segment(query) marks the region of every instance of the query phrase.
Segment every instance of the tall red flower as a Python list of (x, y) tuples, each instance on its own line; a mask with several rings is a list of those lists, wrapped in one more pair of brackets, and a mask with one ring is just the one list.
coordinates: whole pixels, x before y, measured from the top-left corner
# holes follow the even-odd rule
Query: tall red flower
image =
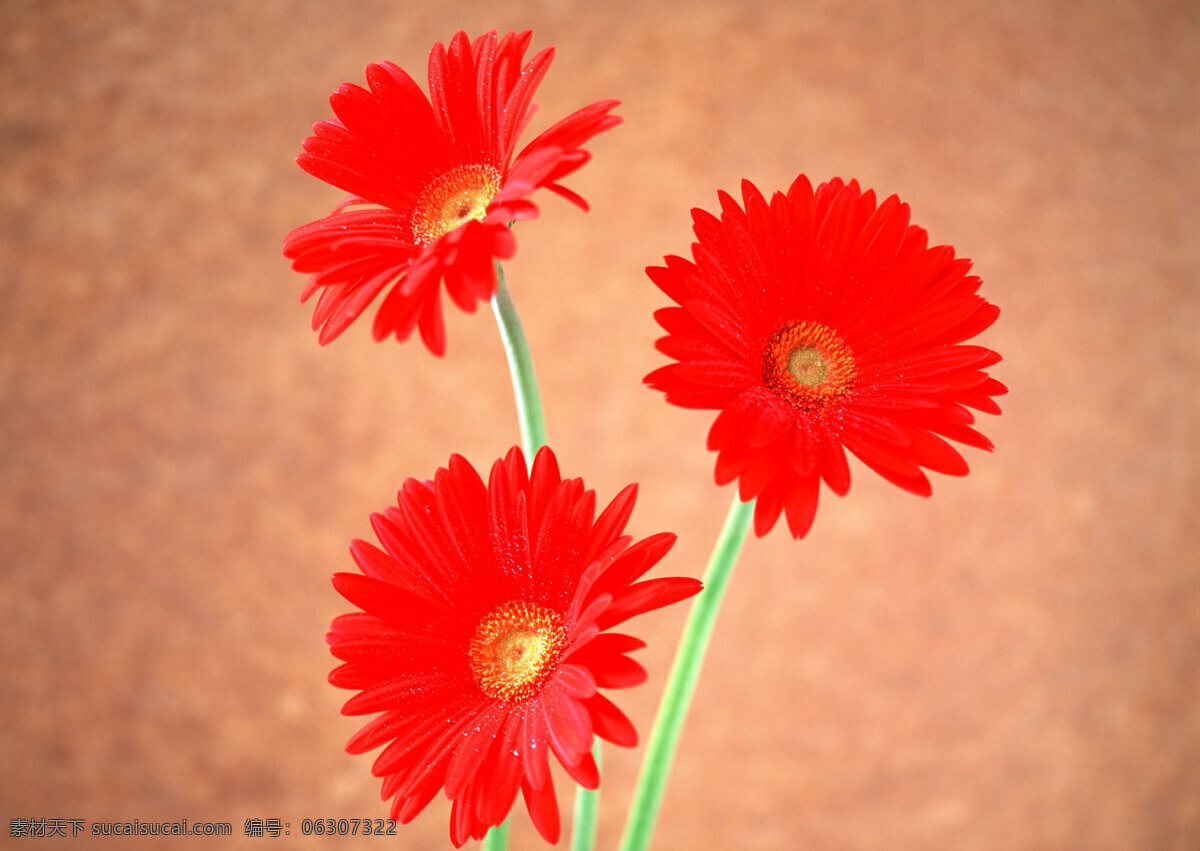
[(361, 691), (344, 705), (344, 715), (383, 712), (349, 741), (347, 751), (358, 754), (386, 744), (371, 770), (383, 779), (382, 796), (393, 799), (391, 817), (408, 823), (442, 788), (453, 803), (449, 836), (457, 847), (505, 820), (519, 789), (536, 829), (551, 843), (559, 837), (559, 814), (547, 757), (552, 753), (576, 782), (591, 790), (600, 782), (591, 750), (594, 734), (621, 746), (633, 746), (638, 738), (630, 720), (598, 689), (631, 687), (644, 681), (647, 673), (627, 653), (645, 645), (630, 635), (606, 631), (634, 616), (681, 600), (701, 590), (699, 581), (687, 577), (636, 581), (671, 549), (676, 536), (662, 533), (634, 543), (622, 533), (635, 503), (636, 485), (628, 486), (595, 518), (595, 494), (578, 479), (562, 479), (553, 452), (543, 447), (528, 472), (522, 452), (515, 448), (493, 466), (487, 485), (468, 462), (458, 455), (429, 482), (407, 481), (398, 495), (398, 505), (371, 519), (383, 549), (356, 540), (350, 549), (363, 574), (338, 573), (334, 587), (362, 612), (336, 617), (328, 637), (334, 655), (345, 662), (329, 675), (333, 685)]
[(742, 183), (743, 204), (720, 192), (720, 217), (695, 208), (693, 262), (672, 255), (647, 271), (654, 283), (678, 304), (655, 313), (666, 333), (656, 347), (676, 361), (649, 374), (645, 381), (678, 406), (720, 410), (709, 432), (708, 447), (717, 451), (715, 474), (718, 485), (738, 479), (741, 500), (756, 499), (755, 531), (764, 536), (784, 511), (791, 534), (802, 538), (814, 520), (821, 478), (838, 496), (847, 493), (851, 480), (845, 449), (889, 481), (912, 493), (929, 496), (932, 487), (922, 468), (958, 476), (968, 472), (964, 459), (943, 437), (990, 451), (992, 443), (972, 427), (972, 409), (999, 414), (994, 398), (1007, 390), (984, 371), (1001, 357), (985, 347), (961, 344), (994, 323), (1000, 310), (977, 294), (981, 282), (950, 246), (928, 247), (926, 231), (909, 223), (909, 208), (893, 195), (877, 205), (874, 193), (836, 179), (815, 190), (801, 174), (785, 192), (776, 192), (768, 202), (751, 182)]
[(525, 197), (543, 186), (588, 209), (585, 200), (558, 182), (584, 164), (590, 155), (581, 147), (595, 135), (621, 122), (610, 113), (618, 101), (596, 102), (562, 119), (516, 153), (517, 142), (531, 115), (531, 100), (554, 55), (549, 47), (522, 64), (532, 33), (481, 36), (472, 41), (460, 30), (446, 48), (439, 42), (431, 50), (428, 70), (430, 99), (404, 70), (388, 62), (367, 66), (368, 90), (347, 82), (329, 98), (336, 119), (317, 123), (296, 162), (309, 173), (352, 194), (328, 216), (294, 230), (285, 237), (283, 249), (296, 271), (311, 273), (301, 301), (322, 290), (312, 321), (322, 346), (340, 335), (382, 291), (391, 286), (376, 315), (373, 329), (376, 340), (392, 334), (403, 341), (417, 327), (426, 346), (438, 356), (445, 352), (445, 337), (440, 290), (442, 281), (452, 301), (468, 313), (493, 294), (496, 284), (493, 260), (510, 258), (516, 250), (509, 224), (538, 215), (536, 206)]

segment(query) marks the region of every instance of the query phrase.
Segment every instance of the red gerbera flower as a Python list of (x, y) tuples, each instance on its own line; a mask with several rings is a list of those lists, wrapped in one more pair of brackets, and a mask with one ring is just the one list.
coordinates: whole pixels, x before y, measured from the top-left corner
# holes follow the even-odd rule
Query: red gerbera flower
[(701, 589), (692, 578), (663, 578), (635, 582), (673, 546), (675, 535), (661, 533), (635, 543), (622, 534), (635, 502), (636, 485), (627, 486), (595, 519), (595, 494), (578, 479), (563, 480), (549, 448), (540, 449), (530, 472), (519, 448), (494, 464), (487, 485), (465, 459), (455, 455), (431, 482), (407, 481), (398, 495), (398, 506), (371, 517), (383, 550), (359, 539), (350, 549), (363, 574), (339, 573), (333, 579), (336, 590), (363, 611), (335, 618), (328, 637), (334, 655), (345, 662), (330, 674), (331, 684), (361, 691), (342, 708), (349, 715), (383, 712), (348, 742), (347, 751), (358, 754), (386, 744), (372, 771), (383, 779), (382, 798), (393, 798), (391, 817), (407, 823), (443, 788), (453, 802), (450, 835), (456, 847), (504, 821), (520, 789), (535, 827), (551, 843), (559, 837), (559, 815), (547, 757), (551, 752), (582, 787), (596, 788), (600, 779), (591, 751), (594, 734), (621, 746), (633, 746), (638, 738), (630, 720), (597, 688), (624, 688), (642, 683), (647, 673), (625, 654), (645, 645), (633, 636), (605, 631), (633, 616), (689, 597)]
[(721, 410), (709, 431), (708, 448), (718, 451), (715, 474), (718, 485), (738, 479), (741, 500), (756, 499), (755, 530), (763, 536), (785, 510), (790, 532), (799, 539), (812, 527), (821, 479), (839, 496), (851, 485), (845, 448), (884, 478), (913, 493), (929, 496), (932, 488), (922, 468), (955, 475), (967, 473), (966, 461), (943, 438), (990, 450), (992, 443), (969, 425), (975, 420), (968, 408), (999, 414), (994, 398), (1007, 390), (983, 370), (1001, 359), (993, 350), (961, 343), (993, 324), (1000, 310), (976, 294), (981, 282), (950, 246), (927, 247), (926, 231), (909, 223), (909, 208), (894, 195), (877, 205), (874, 193), (836, 179), (815, 190), (802, 174), (785, 193), (776, 192), (768, 202), (751, 182), (742, 182), (743, 207), (722, 191), (720, 218), (695, 208), (693, 262), (674, 256), (646, 272), (679, 306), (659, 310), (655, 318), (667, 332), (656, 347), (678, 362), (652, 372), (645, 380), (678, 406)]
[(317, 123), (297, 161), (309, 173), (352, 194), (331, 215), (292, 231), (284, 240), (284, 253), (297, 271), (311, 273), (301, 301), (323, 289), (312, 320), (322, 346), (340, 335), (387, 286), (393, 285), (377, 313), (373, 328), (376, 340), (393, 333), (402, 341), (418, 326), (425, 345), (438, 356), (445, 352), (445, 335), (439, 286), (443, 280), (450, 298), (465, 311), (474, 311), (477, 301), (490, 299), (496, 286), (493, 259), (509, 259), (516, 250), (509, 224), (537, 216), (537, 208), (525, 197), (541, 186), (562, 195), (586, 210), (586, 201), (557, 182), (583, 165), (590, 155), (580, 147), (596, 134), (621, 122), (610, 113), (618, 101), (600, 101), (577, 111), (555, 124), (514, 155), (518, 138), (530, 118), (532, 96), (552, 60), (554, 50), (547, 48), (522, 65), (532, 33), (481, 36), (471, 42), (461, 30), (446, 49), (440, 42), (431, 49), (428, 72), (431, 103), (411, 77), (393, 63), (370, 64), (365, 71), (369, 89), (345, 83), (329, 98), (337, 119)]

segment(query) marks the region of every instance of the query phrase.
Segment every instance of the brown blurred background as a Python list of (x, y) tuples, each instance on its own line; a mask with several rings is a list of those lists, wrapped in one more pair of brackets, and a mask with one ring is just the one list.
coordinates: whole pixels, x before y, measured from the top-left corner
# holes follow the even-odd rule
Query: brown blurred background
[[(1131, 849), (1200, 847), (1200, 587), (1197, 448), (1200, 8), (1192, 0), (1143, 2), (643, 3), (6, 2), (0, 8), (3, 308), (0, 312), (0, 670), (0, 834), (7, 842), (11, 818), (222, 820), (284, 818), (297, 845), (301, 818), (385, 816), (367, 758), (342, 753), (358, 721), (341, 717), (322, 633), (342, 604), (327, 577), (352, 565), (345, 549), (408, 476), (427, 476), (457, 450), (484, 468), (518, 439), (506, 368), (490, 312), (449, 314), (449, 357), (438, 361), (417, 344), (373, 343), (365, 322), (321, 350), (279, 244), (286, 230), (324, 214), (340, 196), (292, 164), (311, 122), (329, 117), (328, 92), (375, 60), (393, 59), (423, 81), (429, 45), (456, 32), (533, 28), (535, 48), (557, 46), (532, 130), (598, 98), (620, 97), (626, 124), (591, 144), (595, 159), (569, 183), (593, 203), (588, 215), (545, 195), (539, 221), (521, 225), (509, 279), (525, 322), (546, 401), (549, 433), (564, 468), (609, 498), (631, 480), (643, 486), (632, 532), (677, 531), (681, 540), (659, 572), (699, 575), (732, 493), (713, 484), (707, 413), (669, 408), (640, 379), (660, 363), (651, 312), (666, 302), (640, 270), (690, 245), (689, 211), (747, 176), (770, 192), (804, 171), (819, 181), (838, 174), (911, 202), (915, 221), (971, 259), (1003, 317), (980, 341), (1003, 353), (1004, 416), (982, 421), (996, 454), (966, 450), (971, 476), (936, 479), (932, 500), (914, 499), (857, 466), (850, 496), (825, 499), (810, 537), (797, 544), (780, 530), (746, 547), (721, 619), (656, 835), (658, 849)], [(681, 607), (642, 619), (650, 683), (616, 698), (647, 731), (685, 610)], [(599, 848), (615, 848), (641, 751), (606, 750)], [(446, 848), (448, 806), (440, 800), (395, 839), (308, 839), (312, 847)], [(523, 812), (515, 818), (513, 848), (541, 847)]]

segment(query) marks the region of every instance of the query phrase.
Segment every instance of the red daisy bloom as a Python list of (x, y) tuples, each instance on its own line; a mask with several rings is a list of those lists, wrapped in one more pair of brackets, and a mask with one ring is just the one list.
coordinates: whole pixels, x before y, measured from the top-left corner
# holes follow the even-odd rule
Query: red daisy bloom
[(574, 112), (545, 131), (514, 156), (517, 142), (532, 113), (531, 99), (554, 55), (548, 47), (522, 65), (532, 33), (481, 36), (471, 42), (461, 30), (446, 48), (439, 42), (431, 50), (428, 70), (430, 99), (401, 68), (386, 62), (366, 67), (369, 90), (347, 82), (329, 98), (337, 119), (316, 123), (297, 161), (307, 172), (352, 194), (328, 216), (294, 230), (285, 237), (283, 250), (295, 270), (312, 274), (302, 294), (302, 302), (323, 289), (312, 320), (322, 346), (340, 335), (387, 286), (393, 285), (380, 306), (373, 329), (376, 340), (393, 333), (402, 341), (418, 326), (425, 345), (438, 356), (445, 352), (440, 290), (441, 281), (455, 304), (469, 312), (493, 294), (496, 283), (493, 260), (510, 258), (516, 250), (509, 224), (538, 215), (536, 206), (525, 197), (542, 186), (587, 209), (586, 201), (557, 182), (583, 165), (590, 156), (581, 146), (595, 135), (621, 122), (610, 113), (618, 101), (601, 101)]
[(990, 451), (992, 443), (969, 425), (975, 420), (968, 408), (999, 414), (994, 398), (1007, 390), (983, 370), (1001, 359), (993, 350), (961, 343), (993, 324), (1000, 310), (977, 294), (981, 282), (950, 246), (927, 247), (927, 232), (909, 223), (909, 208), (894, 195), (877, 205), (874, 193), (836, 179), (815, 190), (801, 174), (785, 193), (777, 191), (768, 202), (752, 183), (742, 181), (743, 205), (722, 191), (720, 218), (694, 208), (694, 262), (668, 255), (665, 266), (646, 269), (653, 282), (679, 305), (655, 313), (666, 333), (656, 348), (678, 361), (648, 374), (645, 381), (680, 407), (718, 409), (707, 443), (717, 453), (715, 476), (719, 485), (738, 479), (741, 500), (756, 499), (755, 531), (763, 536), (785, 510), (790, 532), (799, 539), (812, 527), (821, 479), (839, 496), (851, 485), (846, 448), (882, 477), (915, 494), (930, 495), (932, 486), (921, 468), (956, 475), (968, 472), (964, 459), (943, 437)]
[(676, 536), (662, 533), (634, 543), (622, 533), (635, 503), (636, 485), (628, 486), (595, 518), (595, 494), (578, 479), (563, 480), (551, 450), (540, 449), (529, 472), (519, 448), (494, 464), (487, 485), (465, 459), (455, 455), (431, 482), (407, 481), (398, 495), (398, 505), (371, 517), (383, 550), (358, 539), (350, 549), (363, 574), (336, 573), (334, 587), (363, 612), (336, 617), (328, 636), (334, 655), (345, 662), (329, 675), (332, 685), (361, 691), (342, 708), (347, 716), (383, 712), (349, 741), (347, 751), (359, 754), (386, 744), (373, 766), (394, 818), (407, 823), (443, 788), (453, 803), (449, 836), (457, 847), (504, 821), (520, 789), (535, 827), (551, 843), (559, 837), (559, 815), (547, 757), (552, 752), (579, 785), (596, 789), (600, 779), (591, 751), (594, 734), (621, 746), (634, 746), (638, 737), (629, 719), (597, 689), (631, 687), (644, 681), (647, 673), (627, 653), (645, 645), (633, 636), (605, 631), (634, 616), (687, 598), (701, 589), (692, 578), (662, 578), (635, 582), (670, 550)]

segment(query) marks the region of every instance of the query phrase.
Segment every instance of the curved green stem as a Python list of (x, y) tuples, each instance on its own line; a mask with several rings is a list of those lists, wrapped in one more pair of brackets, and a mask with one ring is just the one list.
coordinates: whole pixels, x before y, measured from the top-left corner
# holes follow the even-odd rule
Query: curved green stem
[[(573, 826), (570, 851), (592, 851), (595, 842), (598, 796), (598, 790), (587, 790), (579, 786), (576, 790)], [(601, 757), (598, 739), (594, 744), (592, 753), (599, 770)]]
[(482, 842), (482, 851), (505, 851), (508, 846), (509, 823), (506, 821), (500, 825), (489, 829)]
[(742, 503), (736, 494), (711, 556), (704, 578), (704, 588), (692, 605), (648, 743), (621, 847), (622, 851), (640, 851), (647, 848), (653, 831), (683, 723), (687, 714), (716, 617), (730, 574), (746, 536), (753, 513), (754, 502)]
[(518, 415), (522, 446), (527, 462), (531, 464), (537, 449), (547, 442), (539, 393), (531, 359), (523, 328), (507, 287), (504, 273), (500, 263), (496, 261), (497, 288), (491, 302), (508, 359)]
[[(525, 334), (511, 297), (501, 265), (496, 262), (497, 288), (491, 302), (508, 359), (516, 404), (522, 444), (527, 463), (531, 463), (538, 449), (547, 443), (540, 397)], [(571, 846), (574, 851), (590, 851), (594, 845), (597, 801), (597, 791), (578, 788), (576, 792), (575, 812)], [(507, 847), (507, 823), (489, 831), (484, 842), (484, 851), (504, 851)], [(600, 757), (598, 740), (593, 747), (593, 754), (598, 764)]]

